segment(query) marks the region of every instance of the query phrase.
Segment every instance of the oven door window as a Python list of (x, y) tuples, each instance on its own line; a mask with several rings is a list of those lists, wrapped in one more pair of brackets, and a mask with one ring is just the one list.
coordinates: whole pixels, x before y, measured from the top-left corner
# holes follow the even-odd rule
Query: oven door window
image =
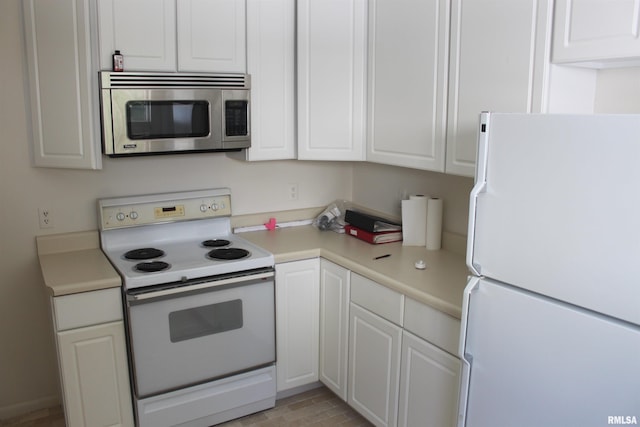
[(127, 136), (131, 140), (161, 139), (172, 138), (201, 138), (210, 135), (209, 102), (203, 100), (199, 101), (181, 101), (177, 100), (163, 101), (130, 101), (126, 103)]
[(234, 300), (177, 311), (169, 313), (169, 325), (170, 339), (173, 343), (215, 334), (242, 328), (243, 324), (242, 305), (242, 300), (236, 299)]

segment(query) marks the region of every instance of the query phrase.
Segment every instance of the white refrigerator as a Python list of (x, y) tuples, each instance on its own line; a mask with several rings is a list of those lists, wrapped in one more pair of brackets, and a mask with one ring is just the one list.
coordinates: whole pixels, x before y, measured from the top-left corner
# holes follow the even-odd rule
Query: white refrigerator
[(458, 426), (509, 427), (640, 425), (640, 115), (549, 115), (482, 113), (480, 123), (478, 157), (475, 184), (471, 193), (467, 261), (472, 274), (464, 293), (460, 350), (462, 369), (458, 417)]

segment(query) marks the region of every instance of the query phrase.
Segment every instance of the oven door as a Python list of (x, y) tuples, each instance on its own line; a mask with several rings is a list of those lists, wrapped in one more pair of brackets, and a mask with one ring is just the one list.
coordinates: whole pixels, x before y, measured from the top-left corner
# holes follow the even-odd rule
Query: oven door
[(235, 276), (146, 292), (138, 289), (127, 293), (129, 335), (136, 397), (141, 398), (231, 375), (275, 362), (274, 274), (271, 270), (247, 276)]

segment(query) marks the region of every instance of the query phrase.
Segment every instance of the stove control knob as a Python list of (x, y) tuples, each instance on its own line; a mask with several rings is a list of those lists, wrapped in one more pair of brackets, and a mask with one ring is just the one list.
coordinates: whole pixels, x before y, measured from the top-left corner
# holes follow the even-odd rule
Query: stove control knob
[(129, 213), (129, 217), (134, 220), (136, 220), (139, 216), (137, 212), (136, 211), (132, 211)]
[(217, 203), (213, 203), (211, 206), (211, 208), (213, 211), (217, 211), (219, 208), (219, 207)]
[(206, 204), (201, 204), (200, 207), (200, 211), (204, 213), (205, 212), (207, 211), (208, 207)]
[(124, 213), (120, 212), (118, 214), (117, 212), (116, 219), (119, 221), (123, 221), (126, 217)]

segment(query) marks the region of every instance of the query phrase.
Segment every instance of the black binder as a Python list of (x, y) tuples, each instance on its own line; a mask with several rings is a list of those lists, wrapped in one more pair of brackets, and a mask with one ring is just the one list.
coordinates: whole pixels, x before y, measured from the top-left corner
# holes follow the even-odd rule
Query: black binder
[(345, 213), (345, 222), (346, 222), (362, 230), (373, 233), (378, 232), (385, 231), (402, 230), (401, 224), (381, 217), (372, 215), (357, 211), (347, 209)]

